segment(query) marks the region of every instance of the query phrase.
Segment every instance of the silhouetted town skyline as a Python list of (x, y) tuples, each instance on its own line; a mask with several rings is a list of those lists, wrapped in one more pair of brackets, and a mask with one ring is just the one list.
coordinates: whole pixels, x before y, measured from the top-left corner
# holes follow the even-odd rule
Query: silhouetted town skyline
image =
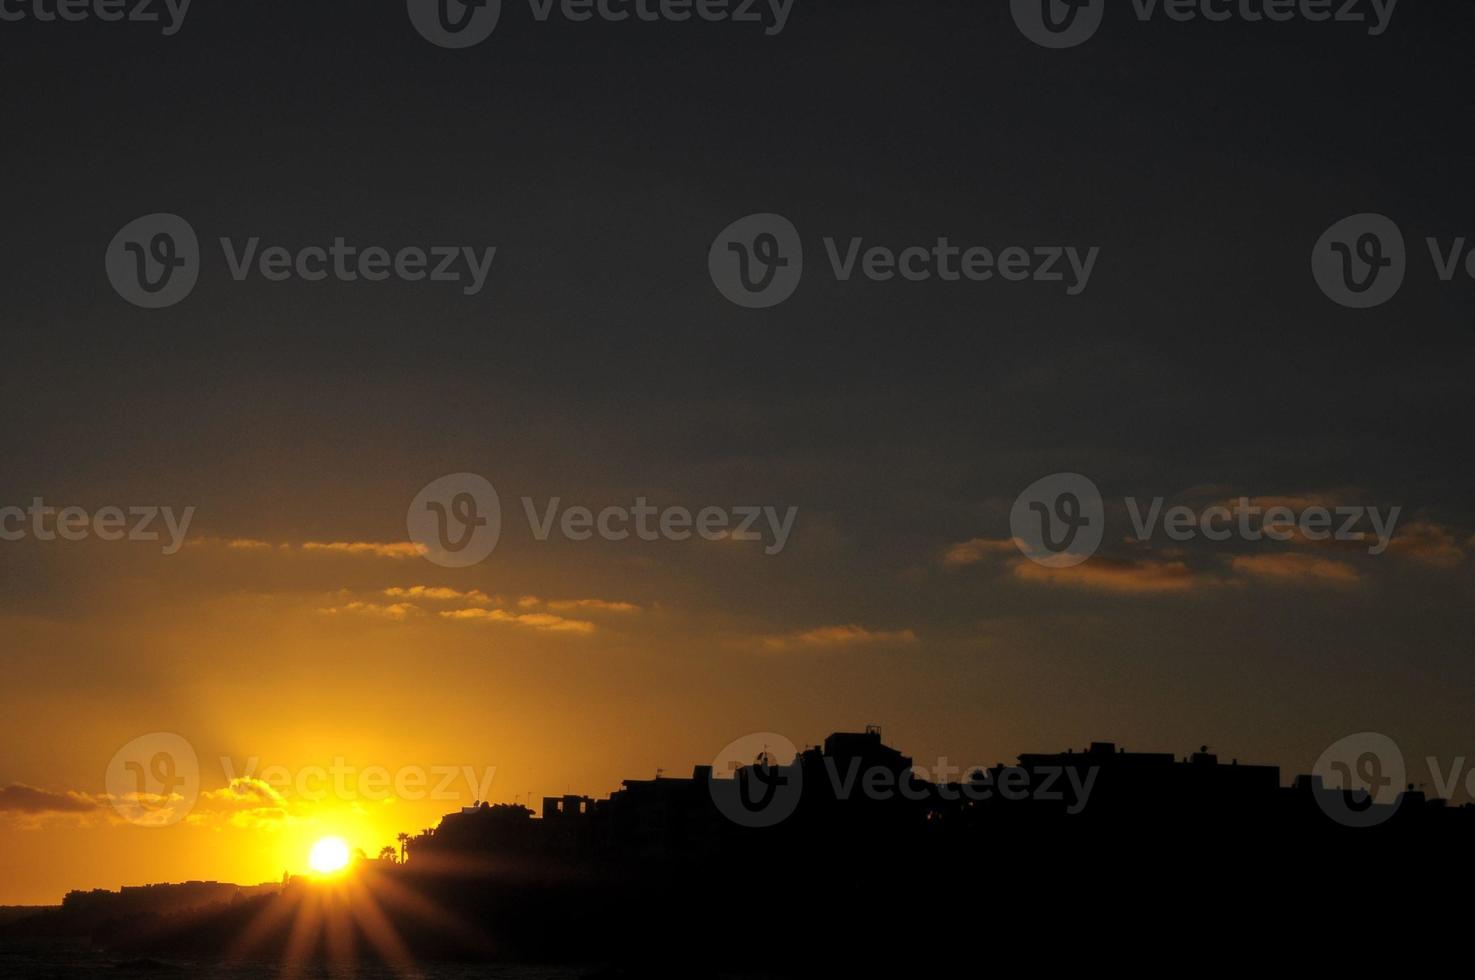
[[(819, 935), (855, 928), (857, 894), (868, 894), (867, 916), (887, 916), (895, 928), (966, 927), (973, 908), (950, 897), (966, 869), (984, 867), (1010, 886), (1020, 913), (999, 913), (1025, 936), (1044, 928), (1025, 914), (1032, 903), (1057, 901), (1063, 891), (1097, 907), (1087, 932), (1105, 938), (1150, 907), (1171, 923), (1193, 908), (1213, 911), (1229, 900), (1224, 881), (1255, 881), (1261, 902), (1295, 904), (1297, 895), (1339, 901), (1340, 874), (1313, 874), (1284, 896), (1264, 884), (1307, 860), (1351, 860), (1368, 881), (1413, 882), (1432, 856), (1469, 845), (1475, 806), (1456, 806), (1411, 787), (1348, 792), (1307, 774), (1282, 782), (1280, 767), (1223, 760), (1204, 746), (1191, 753), (1137, 752), (1104, 740), (1078, 750), (1020, 754), (1015, 764), (975, 768), (952, 782), (918, 779), (910, 757), (871, 728), (835, 733), (784, 762), (763, 753), (725, 775), (702, 763), (685, 775), (627, 779), (604, 800), (576, 794), (543, 797), (539, 813), (522, 804), (476, 801), (358, 861), (341, 877), (285, 876), (280, 883), (243, 886), (208, 881), (68, 893), (59, 909), (0, 917), (0, 934), (87, 938), (102, 949), (149, 955), (240, 956), (288, 960), (330, 956), (334, 929), (383, 956), (550, 962), (586, 956), (758, 965), (762, 948), (708, 949), (701, 939), (705, 925), (762, 913), (776, 921), (802, 921)], [(1147, 905), (1121, 901), (1120, 882), (1148, 876), (1166, 891)], [(863, 949), (824, 950), (795, 954), (794, 966), (828, 958), (865, 960)], [(1363, 756), (1338, 768), (1377, 780), (1377, 760)], [(642, 927), (662, 922), (664, 940), (653, 946)]]

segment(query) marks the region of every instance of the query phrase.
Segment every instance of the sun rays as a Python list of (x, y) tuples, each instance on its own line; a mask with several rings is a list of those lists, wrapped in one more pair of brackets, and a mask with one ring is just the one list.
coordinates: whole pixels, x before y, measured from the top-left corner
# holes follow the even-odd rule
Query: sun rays
[[(376, 867), (373, 862), (355, 861), (316, 878), (294, 877), (279, 894), (266, 900), (225, 954), (230, 960), (280, 959), (282, 980), (318, 975), (321, 963), (335, 973), (351, 975), (361, 964), (370, 963), (390, 969), (395, 977), (418, 980), (424, 976), (401, 929), (447, 941), (462, 949), (488, 950), (488, 938), (455, 915), (397, 879), (401, 873)], [(324, 838), (313, 847), (314, 869), (321, 848), (325, 866), (337, 860), (341, 839)]]

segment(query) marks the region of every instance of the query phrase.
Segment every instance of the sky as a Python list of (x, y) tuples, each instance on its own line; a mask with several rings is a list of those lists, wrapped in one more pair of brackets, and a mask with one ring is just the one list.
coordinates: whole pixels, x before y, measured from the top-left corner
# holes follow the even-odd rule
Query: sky
[[(1475, 522), (1470, 503), (1474, 280), (1441, 281), (1424, 240), (1475, 239), (1467, 67), (1475, 9), (1401, 4), (1381, 36), (1351, 24), (1137, 21), (1122, 4), (1081, 47), (1049, 51), (1024, 37), (1004, 4), (797, 3), (778, 34), (750, 24), (542, 21), (510, 1), (486, 43), (449, 51), (416, 34), (402, 4), (195, 6), (173, 36), (143, 23), (1, 22), (0, 288), (0, 506), (194, 508), (183, 541), (0, 540), (0, 826), (0, 904), (55, 903), (67, 890), (185, 879), (269, 881), (304, 870), (310, 843), (333, 833), (371, 854), (464, 804), (616, 790), (621, 779), (684, 774), (748, 732), (776, 732), (801, 745), (873, 722), (921, 764), (987, 765), (1101, 739), (1180, 755), (1208, 743), (1223, 755), (1307, 772), (1326, 747), (1356, 731), (1390, 734), (1409, 760), (1468, 757)], [(1126, 497), (1196, 508), (1248, 498), (1264, 506), (1400, 508), (1387, 551), (1359, 542), (1136, 539)], [(497, 249), (482, 290), (444, 282), (233, 279), (221, 244), (327, 248), (339, 237), (358, 246)], [(824, 242), (864, 245), (1100, 248), (1088, 284), (838, 278)], [(537, 539), (522, 500), (571, 507), (798, 508), (781, 550), (764, 541)], [(1373, 310), (1344, 309), (1317, 288), (1310, 255), (1329, 226), (1364, 211), (1393, 217), (1408, 241), (1408, 276), (1395, 298)], [(203, 247), (198, 285), (178, 306), (144, 310), (113, 291), (103, 258), (119, 229), (154, 212), (185, 216)], [(1010, 511), (1025, 487), (1054, 472), (1088, 475), (1105, 499), (1101, 554), (1072, 569), (1040, 566), (1014, 546)], [(750, 213), (783, 214), (803, 238), (804, 275), (792, 298), (763, 310), (728, 303), (708, 272), (714, 237)], [(494, 553), (469, 568), (442, 568), (408, 541), (406, 507), (431, 482), (457, 472), (483, 475), (500, 495), (502, 530)], [(163, 731), (185, 739), (199, 764), (195, 803), (130, 821), (107, 774), (132, 740)], [(463, 773), (445, 793), (373, 793), (362, 780), (372, 770)], [(356, 773), (348, 792), (303, 793), (302, 773), (336, 766)]]

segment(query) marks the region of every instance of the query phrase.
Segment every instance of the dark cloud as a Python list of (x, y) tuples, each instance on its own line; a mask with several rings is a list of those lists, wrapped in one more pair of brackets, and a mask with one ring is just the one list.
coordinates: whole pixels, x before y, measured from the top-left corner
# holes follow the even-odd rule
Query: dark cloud
[(30, 815), (54, 813), (84, 813), (93, 811), (100, 806), (97, 802), (81, 794), (70, 791), (58, 793), (17, 783), (0, 788), (0, 812)]

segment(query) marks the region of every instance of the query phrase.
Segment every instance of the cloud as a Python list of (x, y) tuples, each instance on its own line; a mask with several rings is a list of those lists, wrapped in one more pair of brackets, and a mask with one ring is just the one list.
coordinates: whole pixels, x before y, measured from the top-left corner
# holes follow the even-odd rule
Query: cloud
[(996, 539), (974, 538), (968, 541), (951, 545), (945, 552), (942, 559), (944, 565), (954, 567), (973, 565), (983, 561), (989, 557), (1004, 554), (1017, 553), (1017, 547), (1013, 539)]
[(640, 607), (632, 603), (594, 598), (586, 598), (545, 601), (529, 595), (519, 598), (515, 611), (503, 608), (504, 600), (480, 591), (431, 586), (410, 586), (385, 588), (374, 595), (402, 601), (387, 603), (366, 599), (355, 599), (353, 591), (345, 590), (336, 594), (345, 601), (317, 610), (327, 615), (353, 615), (400, 622), (426, 614), (428, 610), (410, 599), (428, 603), (454, 603), (461, 607), (440, 610), (435, 614), (441, 619), (454, 622), (477, 622), (507, 624), (547, 632), (588, 634), (597, 631), (596, 623), (559, 614), (574, 611), (622, 614), (638, 612)]
[(596, 625), (591, 622), (566, 618), (548, 613), (512, 613), (502, 609), (469, 608), (439, 612), (440, 617), (453, 621), (470, 622), (500, 623), (516, 625), (547, 632), (569, 632), (587, 634), (595, 631)]
[(516, 601), (519, 608), (532, 609), (541, 605), (556, 612), (587, 610), (620, 613), (631, 613), (641, 611), (641, 606), (632, 603), (595, 598), (553, 599), (545, 600), (533, 595), (523, 595)]
[(547, 608), (557, 611), (568, 611), (584, 609), (621, 613), (640, 612), (640, 606), (631, 603), (619, 601), (612, 601), (596, 598), (583, 598), (584, 599), (549, 600), (546, 604)]
[(218, 789), (203, 791), (199, 797), (204, 802), (229, 805), (240, 804), (252, 806), (269, 805), (283, 808), (286, 804), (285, 798), (270, 784), (261, 779), (246, 776), (235, 778), (227, 785)]
[(423, 610), (412, 604), (406, 603), (382, 604), (355, 601), (339, 606), (320, 609), (319, 612), (332, 615), (344, 614), (369, 616), (403, 622), (413, 616), (421, 614)]
[(895, 631), (875, 631), (854, 624), (826, 626), (784, 634), (764, 636), (761, 645), (771, 650), (829, 649), (866, 646), (909, 644), (917, 642), (917, 635), (910, 629)]
[(1196, 574), (1183, 560), (1125, 559), (1096, 556), (1079, 565), (1062, 568), (1046, 567), (1023, 557), (1013, 539), (974, 538), (951, 546), (943, 555), (942, 564), (952, 567), (964, 567), (992, 560), (1005, 562), (1016, 580), (1036, 584), (1057, 585), (1118, 593), (1137, 594), (1182, 593), (1204, 585), (1216, 584), (1213, 579)]
[[(1403, 525), (1394, 536), (1389, 547), (1390, 553), (1437, 568), (1448, 569), (1459, 565), (1465, 560), (1466, 554), (1453, 531), (1434, 522), (1418, 521)], [(1470, 543), (1475, 546), (1475, 538)]]
[(1347, 563), (1299, 553), (1269, 554), (1236, 556), (1230, 564), (1234, 571), (1252, 577), (1286, 583), (1348, 585), (1359, 583), (1361, 576), (1357, 569)]
[(69, 813), (91, 813), (101, 805), (91, 797), (71, 791), (57, 793), (17, 783), (0, 788), (0, 813), (12, 813), (26, 815)]
[(1288, 509), (1298, 514), (1312, 507), (1319, 507), (1334, 511), (1339, 505), (1336, 499), (1347, 494), (1309, 493), (1309, 494), (1254, 497), (1240, 497), (1222, 501), (1221, 506), (1234, 510), (1239, 507), (1242, 501), (1248, 500), (1249, 506), (1259, 508), (1262, 512), (1277, 508)]
[(383, 590), (383, 595), (392, 598), (443, 601), (454, 601), (467, 602), (480, 605), (492, 605), (495, 601), (480, 590), (461, 591), (447, 587), (417, 586), (407, 587), (394, 587)]
[(425, 552), (423, 546), (409, 542), (305, 542), (300, 547), (302, 551), (310, 553), (333, 553), (364, 557), (403, 559), (419, 557)]
[(330, 542), (310, 541), (299, 543), (284, 542), (277, 544), (258, 539), (243, 538), (192, 537), (187, 544), (192, 547), (213, 546), (240, 553), (302, 553), (320, 555), (336, 554), (357, 557), (368, 557), (400, 560), (418, 557), (425, 553), (423, 546), (410, 542), (334, 541)]
[(1063, 568), (1050, 568), (1022, 558), (1013, 563), (1013, 575), (1021, 581), (1052, 584), (1126, 594), (1153, 594), (1186, 592), (1205, 585), (1213, 584), (1213, 580), (1197, 575), (1185, 562), (1095, 557), (1082, 564)]
[(245, 551), (268, 551), (275, 550), (279, 547), (268, 542), (254, 539), (232, 539), (225, 541), (225, 547), (232, 550)]
[(206, 824), (224, 820), (233, 826), (250, 829), (276, 829), (293, 818), (292, 805), (278, 790), (262, 779), (251, 777), (237, 777), (224, 787), (203, 791), (186, 821), (192, 824)]

